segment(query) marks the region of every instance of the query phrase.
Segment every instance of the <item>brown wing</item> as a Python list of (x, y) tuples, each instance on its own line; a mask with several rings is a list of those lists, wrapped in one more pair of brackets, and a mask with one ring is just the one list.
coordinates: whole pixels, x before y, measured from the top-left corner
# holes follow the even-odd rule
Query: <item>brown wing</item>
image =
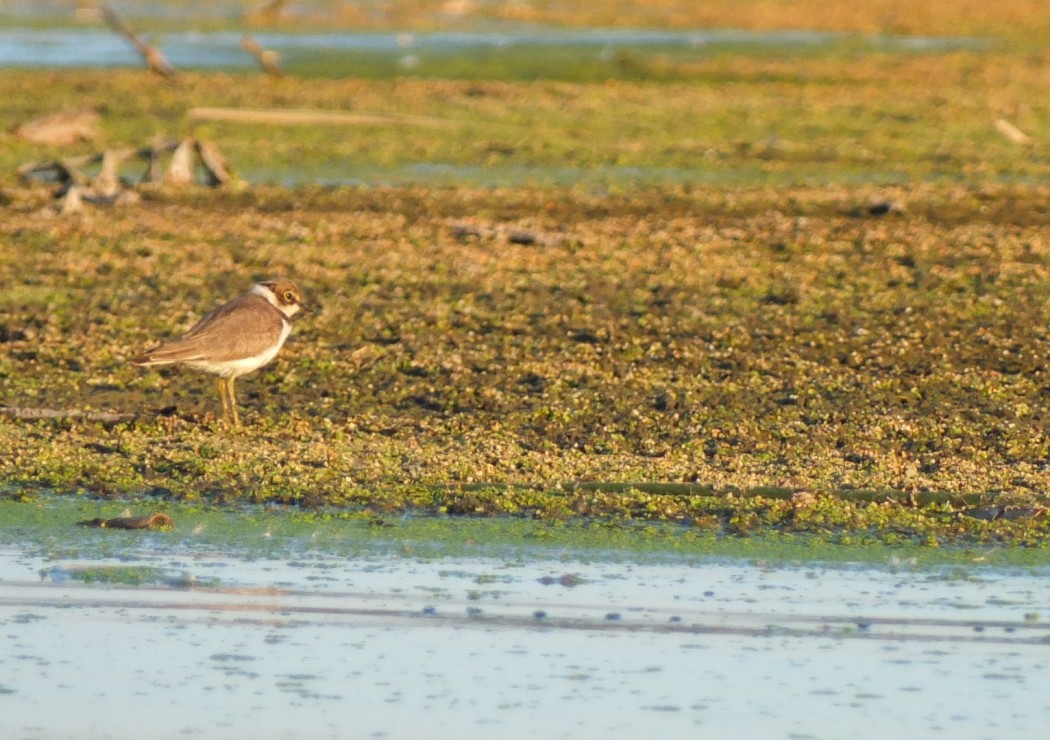
[(183, 336), (135, 358), (135, 364), (160, 364), (178, 362), (191, 362), (205, 359), (219, 362), (235, 360), (259, 355), (279, 340), (287, 319), (263, 297), (252, 294), (218, 307), (202, 318)]

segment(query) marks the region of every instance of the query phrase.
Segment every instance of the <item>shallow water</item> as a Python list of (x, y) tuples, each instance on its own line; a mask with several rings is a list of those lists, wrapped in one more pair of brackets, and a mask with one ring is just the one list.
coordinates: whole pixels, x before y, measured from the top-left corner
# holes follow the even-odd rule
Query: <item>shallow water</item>
[(1050, 608), (1045, 569), (982, 569), (760, 564), (681, 557), (646, 563), (561, 552), (424, 558), (405, 557), (383, 548), (351, 558), (289, 552), (251, 560), (152, 538), (113, 533), (129, 545), (121, 559), (61, 558), (28, 545), (0, 549), (0, 737), (140, 737), (148, 724), (151, 737), (334, 737), (527, 738), (580, 737), (582, 732), (615, 738), (727, 735), (828, 738), (943, 735), (958, 738), (1038, 736), (1050, 719), (1044, 688), (1050, 676)]
[[(981, 39), (907, 36), (870, 36), (799, 30), (765, 32), (725, 29), (678, 31), (615, 29), (527, 29), (523, 30), (409, 33), (257, 33), (253, 35), (263, 47), (280, 52), (288, 67), (294, 69), (298, 58), (366, 53), (387, 54), (404, 59), (407, 66), (419, 63), (411, 55), (472, 53), (527, 48), (542, 54), (544, 49), (576, 47), (606, 56), (618, 48), (656, 48), (695, 50), (714, 48), (769, 47), (810, 50), (828, 48), (847, 42), (859, 42), (880, 51), (927, 52), (982, 48), (987, 43)], [(0, 28), (0, 67), (141, 67), (139, 56), (126, 40), (104, 27), (34, 28), (16, 27)], [(158, 42), (166, 57), (178, 68), (256, 68), (256, 60), (240, 49), (241, 31), (166, 31)]]

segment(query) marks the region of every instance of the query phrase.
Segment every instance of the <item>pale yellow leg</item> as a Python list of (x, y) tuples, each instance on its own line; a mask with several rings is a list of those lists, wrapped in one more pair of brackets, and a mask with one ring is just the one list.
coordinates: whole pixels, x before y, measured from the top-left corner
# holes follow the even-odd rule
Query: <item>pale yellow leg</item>
[(218, 379), (218, 388), (223, 408), (224, 422), (229, 423), (229, 407), (226, 389), (226, 379), (220, 376)]
[(236, 377), (232, 377), (228, 379), (229, 403), (233, 422), (232, 426), (240, 428), (241, 424), (237, 407), (235, 392), (235, 383)]

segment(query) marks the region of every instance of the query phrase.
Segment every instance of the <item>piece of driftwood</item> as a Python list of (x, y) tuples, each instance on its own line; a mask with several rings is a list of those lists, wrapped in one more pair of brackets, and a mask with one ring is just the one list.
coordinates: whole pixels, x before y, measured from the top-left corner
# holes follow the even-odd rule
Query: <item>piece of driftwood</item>
[(193, 177), (195, 145), (191, 139), (185, 139), (175, 148), (171, 164), (164, 177), (165, 182), (177, 184), (187, 184), (193, 181)]
[[(77, 213), (83, 210), (85, 203), (99, 205), (118, 205), (137, 202), (142, 199), (133, 189), (139, 185), (162, 182), (177, 185), (186, 185), (197, 181), (197, 172), (201, 184), (214, 187), (231, 181), (232, 175), (227, 160), (214, 142), (186, 138), (180, 141), (161, 141), (152, 146), (135, 149), (130, 148), (106, 150), (98, 153), (44, 162), (31, 162), (18, 168), (19, 177), (25, 184), (33, 181), (54, 182), (61, 185), (54, 196), (61, 200), (57, 210), (63, 214)], [(135, 178), (122, 177), (120, 170), (129, 160), (145, 160), (147, 164), (141, 175)], [(99, 166), (99, 172), (93, 177), (88, 174), (87, 168)], [(170, 154), (172, 158), (166, 170), (163, 166), (163, 157)]]
[(100, 206), (116, 206), (136, 204), (141, 203), (141, 196), (133, 190), (121, 190), (112, 194), (100, 194), (94, 191), (74, 184), (66, 188), (58, 194), (58, 210), (60, 214), (65, 215), (82, 212), (85, 204)]
[(97, 140), (100, 136), (100, 115), (93, 109), (77, 109), (61, 111), (38, 117), (24, 123), (17, 128), (16, 133), (20, 138), (33, 143), (57, 146), (67, 146), (81, 142)]
[(121, 188), (119, 176), (119, 169), (125, 158), (122, 153), (114, 150), (108, 150), (103, 153), (100, 172), (92, 182), (92, 186), (96, 193), (104, 197), (115, 197)]
[(34, 162), (18, 167), (18, 174), (23, 183), (28, 183), (35, 180), (48, 182), (69, 183), (75, 182), (79, 176), (82, 180), (86, 180), (75, 166), (63, 160), (56, 160), (47, 162)]
[(64, 190), (65, 192), (60, 199), (59, 214), (66, 216), (79, 213), (84, 210), (84, 201), (81, 186), (74, 184)]
[(128, 413), (97, 411), (89, 411), (74, 409), (33, 408), (25, 407), (6, 407), (0, 406), (0, 415), (22, 420), (74, 419), (107, 423), (116, 423), (133, 419), (136, 415)]
[(111, 519), (97, 518), (81, 521), (76, 524), (80, 526), (110, 529), (122, 529), (126, 530), (141, 529), (157, 530), (174, 529), (173, 517), (163, 513), (155, 512), (148, 515), (131, 517), (133, 516), (110, 518)]
[(428, 127), (438, 127), (453, 126), (453, 122), (442, 119), (409, 115), (389, 114), (351, 113), (350, 112), (301, 109), (248, 109), (217, 107), (193, 107), (187, 113), (189, 120), (201, 120), (282, 125), (410, 125)]
[[(85, 185), (93, 182), (83, 170), (94, 165), (101, 165), (101, 172), (96, 178), (115, 174), (121, 164), (132, 159), (152, 160), (162, 154), (174, 151), (181, 142), (175, 141), (165, 141), (149, 147), (111, 149), (89, 154), (42, 162), (32, 162), (18, 167), (18, 173), (23, 182), (38, 180), (64, 182), (78, 182)], [(107, 169), (113, 171), (107, 174)]]
[(207, 184), (214, 186), (222, 185), (230, 181), (232, 177), (226, 158), (213, 142), (205, 140), (196, 140), (196, 151), (203, 169), (207, 178)]
[(129, 40), (139, 53), (150, 71), (166, 79), (172, 79), (178, 71), (170, 63), (159, 49), (144, 41), (121, 20), (112, 9), (104, 5), (99, 5), (99, 11), (104, 21), (115, 31)]
[(274, 77), (282, 77), (284, 73), (279, 64), (280, 56), (278, 52), (263, 48), (255, 39), (248, 35), (242, 37), (240, 44), (241, 48), (250, 54), (255, 57), (260, 66), (270, 75)]

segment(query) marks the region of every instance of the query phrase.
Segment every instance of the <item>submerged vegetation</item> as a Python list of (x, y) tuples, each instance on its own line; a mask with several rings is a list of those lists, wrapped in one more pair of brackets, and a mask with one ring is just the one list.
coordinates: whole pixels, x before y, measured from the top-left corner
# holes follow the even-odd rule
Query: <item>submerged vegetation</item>
[[(1021, 45), (979, 51), (824, 58), (738, 54), (674, 63), (648, 57), (638, 78), (602, 82), (399, 79), (264, 79), (220, 73), (184, 73), (175, 86), (137, 71), (0, 72), (0, 124), (6, 129), (72, 101), (103, 110), (103, 145), (139, 145), (157, 134), (215, 139), (247, 182), (221, 190), (146, 188), (134, 206), (91, 208), (74, 218), (53, 215), (50, 188), (17, 183), (18, 164), (65, 154), (9, 137), (0, 140), (0, 450), (0, 479), (12, 497), (31, 500), (41, 491), (191, 502), (269, 502), (309, 508), (342, 507), (377, 520), (405, 510), (476, 516), (504, 514), (549, 520), (668, 521), (724, 536), (768, 531), (828, 534), (838, 541), (1015, 543), (1043, 546), (1050, 540), (1045, 493), (1050, 485), (1050, 417), (1047, 384), (1050, 214), (1046, 141), (1050, 64)], [(240, 383), (244, 431), (221, 427), (211, 378), (180, 369), (141, 372), (127, 358), (183, 330), (217, 303), (274, 275), (295, 278), (316, 312), (301, 318), (280, 358)], [(435, 126), (283, 127), (198, 121), (188, 111), (205, 106), (406, 112), (438, 122)], [(433, 185), (414, 166), (473, 168), (485, 184)], [(336, 185), (273, 186), (289, 171), (298, 183), (321, 171)], [(1032, 138), (1013, 142), (992, 125), (1007, 118)]]

